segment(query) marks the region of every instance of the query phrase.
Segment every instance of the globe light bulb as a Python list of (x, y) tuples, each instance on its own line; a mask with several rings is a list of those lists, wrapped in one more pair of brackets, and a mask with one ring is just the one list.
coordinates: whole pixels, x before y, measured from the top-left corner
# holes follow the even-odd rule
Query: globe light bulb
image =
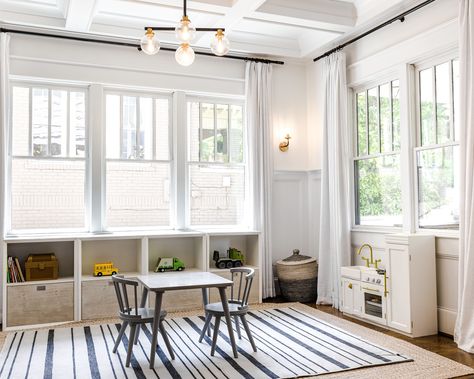
[(154, 31), (150, 28), (148, 28), (145, 34), (142, 38), (140, 42), (140, 45), (143, 52), (149, 55), (153, 55), (157, 53), (160, 49), (160, 44), (159, 40), (155, 37), (155, 35)]
[(187, 43), (191, 42), (194, 38), (196, 33), (196, 29), (195, 28), (192, 24), (187, 16), (183, 16), (181, 20), (175, 29), (176, 37), (179, 41), (183, 43)]
[(195, 54), (193, 50), (189, 44), (187, 43), (182, 43), (175, 53), (175, 58), (178, 63), (183, 66), (189, 66), (193, 63), (195, 58)]
[(229, 47), (230, 43), (228, 39), (225, 37), (224, 32), (220, 29), (218, 29), (218, 30), (211, 42), (211, 50), (214, 54), (218, 56), (222, 56), (228, 53), (229, 51)]

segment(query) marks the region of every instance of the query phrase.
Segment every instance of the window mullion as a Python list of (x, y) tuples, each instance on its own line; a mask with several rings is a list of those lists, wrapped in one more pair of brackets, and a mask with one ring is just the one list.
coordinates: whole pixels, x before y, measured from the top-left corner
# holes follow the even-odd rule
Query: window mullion
[(33, 94), (33, 88), (29, 86), (29, 110), (28, 108), (29, 116), (29, 152), (32, 157), (34, 155), (33, 146), (33, 124), (32, 126), (33, 120), (33, 107), (32, 102), (33, 97), (32, 92)]
[(381, 116), (381, 109), (380, 90), (380, 86), (377, 86), (377, 108), (378, 132), (378, 138), (379, 152), (382, 153), (382, 143)]
[(389, 84), (390, 92), (390, 102), (389, 100), (390, 108), (390, 136), (391, 142), (390, 140), (391, 151), (395, 151), (394, 136), (394, 122), (393, 103), (393, 81), (390, 81), (390, 86)]
[(369, 103), (368, 90), (366, 90), (365, 93), (366, 114), (366, 129), (367, 151), (367, 155), (371, 154), (370, 153), (370, 145), (369, 126)]
[(48, 89), (48, 123), (47, 128), (48, 132), (47, 147), (47, 155), (50, 156), (52, 155), (51, 148), (51, 126), (52, 114), (51, 116), (52, 108), (52, 100), (51, 89)]
[(435, 141), (437, 145), (439, 143), (438, 136), (438, 130), (437, 109), (437, 100), (436, 79), (436, 65), (432, 70), (432, 86), (433, 106), (433, 114), (435, 130)]
[(136, 118), (135, 123), (136, 121), (135, 132), (136, 133), (135, 140), (135, 151), (134, 156), (135, 154), (135, 159), (140, 159), (141, 157), (140, 135), (140, 126), (141, 128), (140, 121), (140, 97), (136, 95)]
[(213, 162), (217, 161), (217, 109), (216, 104), (213, 104), (213, 108), (214, 124), (214, 157)]
[(71, 133), (70, 110), (70, 91), (67, 91), (67, 118), (66, 123), (67, 121), (66, 140), (66, 156), (69, 157), (70, 157)]
[(123, 113), (124, 115), (123, 108), (123, 97), (124, 96), (120, 95), (120, 119), (119, 117), (120, 123), (120, 136), (119, 145), (120, 157), (122, 160), (123, 152)]
[(227, 152), (227, 161), (230, 162), (231, 162), (231, 106), (228, 104), (227, 103), (228, 113), (227, 133), (227, 148), (226, 146)]
[(450, 140), (454, 142), (457, 137), (455, 136), (454, 117), (454, 92), (453, 71), (453, 60), (451, 60), (449, 64), (449, 100), (450, 108), (449, 112), (450, 114)]
[(152, 159), (157, 160), (156, 141), (157, 133), (157, 129), (156, 108), (156, 99), (152, 98), (152, 149)]

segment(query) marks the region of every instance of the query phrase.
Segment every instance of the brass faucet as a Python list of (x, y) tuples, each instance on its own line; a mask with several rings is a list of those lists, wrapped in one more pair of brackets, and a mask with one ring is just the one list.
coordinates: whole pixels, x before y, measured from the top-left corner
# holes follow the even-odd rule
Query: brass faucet
[(374, 262), (373, 255), (373, 250), (372, 246), (366, 243), (367, 244), (363, 244), (358, 250), (357, 255), (360, 255), (364, 247), (365, 247), (369, 248), (370, 254), (370, 259), (366, 257), (363, 256), (360, 258), (366, 262), (366, 267), (371, 267), (371, 265), (374, 265), (375, 268), (378, 269), (378, 265), (381, 261), (381, 259), (376, 259)]

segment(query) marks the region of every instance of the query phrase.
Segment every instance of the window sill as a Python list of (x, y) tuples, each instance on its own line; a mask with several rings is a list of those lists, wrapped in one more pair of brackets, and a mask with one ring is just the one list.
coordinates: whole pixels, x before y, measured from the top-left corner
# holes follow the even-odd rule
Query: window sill
[(353, 226), (351, 229), (351, 233), (366, 233), (387, 234), (391, 234), (398, 233), (402, 232), (403, 229), (400, 227), (378, 226)]
[[(363, 233), (384, 234), (388, 234), (403, 233), (403, 229), (395, 227), (375, 227), (363, 226), (359, 227), (353, 226), (350, 233)], [(459, 239), (459, 230), (454, 230), (432, 229), (417, 229), (415, 234), (424, 235), (431, 235), (437, 238), (442, 238)]]

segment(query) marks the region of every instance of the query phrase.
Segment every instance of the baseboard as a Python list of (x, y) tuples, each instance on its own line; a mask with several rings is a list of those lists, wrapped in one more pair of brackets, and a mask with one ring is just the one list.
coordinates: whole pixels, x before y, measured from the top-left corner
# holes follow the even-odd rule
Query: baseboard
[(453, 336), (454, 335), (454, 331), (457, 314), (457, 312), (453, 310), (445, 308), (438, 308), (438, 330), (443, 333), (446, 334)]

